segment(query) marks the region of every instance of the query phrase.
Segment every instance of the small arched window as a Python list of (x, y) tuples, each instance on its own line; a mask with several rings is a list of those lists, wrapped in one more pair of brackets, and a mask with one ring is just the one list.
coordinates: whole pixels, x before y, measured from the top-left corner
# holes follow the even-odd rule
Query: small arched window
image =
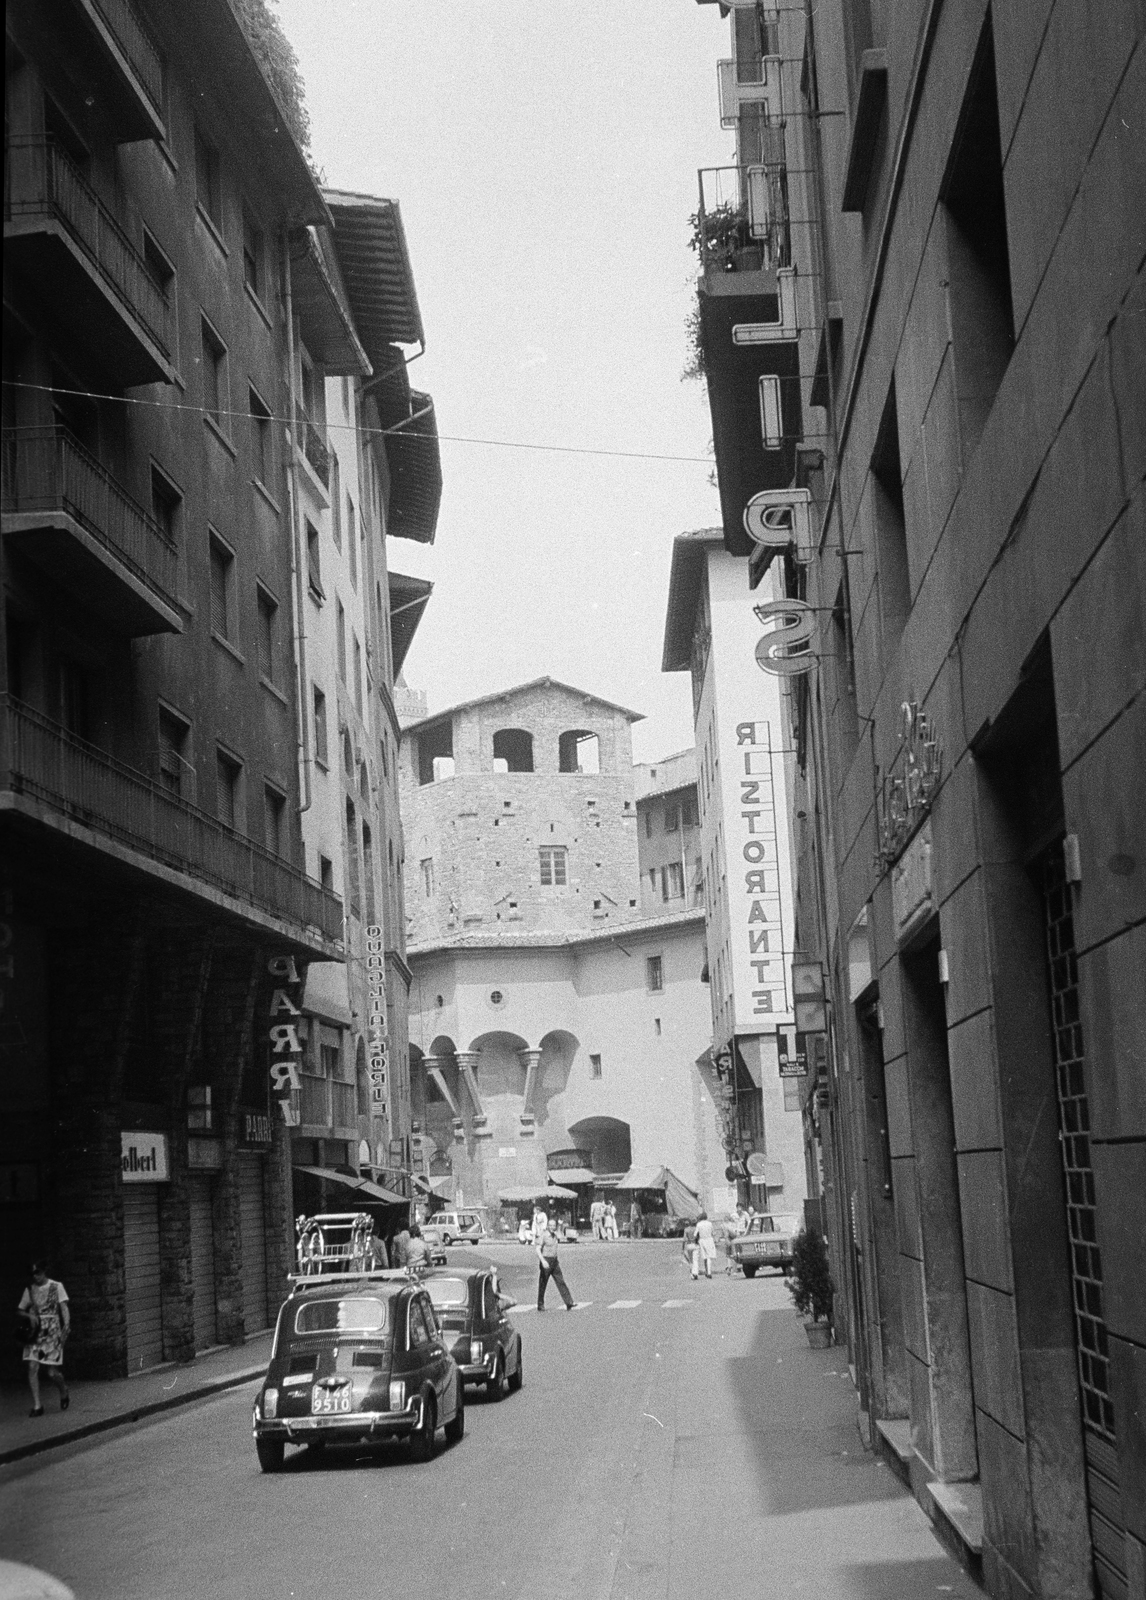
[(600, 770), (600, 744), (598, 735), (587, 730), (569, 730), (559, 734), (559, 772), (566, 773), (598, 774)]
[(496, 731), (493, 736), (494, 772), (534, 772), (533, 736), (525, 730), (511, 728)]

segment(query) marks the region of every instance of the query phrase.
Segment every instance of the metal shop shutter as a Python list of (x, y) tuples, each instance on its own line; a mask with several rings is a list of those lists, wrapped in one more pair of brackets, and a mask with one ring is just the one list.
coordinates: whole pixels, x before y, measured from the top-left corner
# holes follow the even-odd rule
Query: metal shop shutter
[(155, 1185), (124, 1185), (123, 1196), (123, 1217), (125, 1268), (125, 1305), (128, 1371), (133, 1373), (158, 1364), (163, 1360), (160, 1269), (159, 1195)]
[(266, 1228), (263, 1182), (263, 1158), (246, 1156), (239, 1159), (238, 1170), (245, 1332), (249, 1334), (269, 1327), (273, 1313), (268, 1306)]
[(216, 1345), (216, 1306), (211, 1181), (205, 1177), (190, 1180), (189, 1190), (190, 1232), (194, 1335), (196, 1351)]

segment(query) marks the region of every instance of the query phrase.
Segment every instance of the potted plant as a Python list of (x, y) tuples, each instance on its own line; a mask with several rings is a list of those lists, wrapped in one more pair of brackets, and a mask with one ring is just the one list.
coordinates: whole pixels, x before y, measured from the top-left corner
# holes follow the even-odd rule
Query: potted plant
[(834, 1289), (829, 1270), (826, 1246), (822, 1236), (818, 1231), (805, 1227), (797, 1236), (793, 1244), (793, 1258), (787, 1285), (798, 1313), (805, 1317), (805, 1328), (811, 1348), (826, 1348), (831, 1344), (832, 1331), (830, 1322)]
[(692, 214), (689, 219), (692, 229), (689, 245), (698, 254), (703, 271), (737, 271), (737, 257), (754, 244), (748, 234), (747, 210), (743, 203), (722, 202), (714, 207)]

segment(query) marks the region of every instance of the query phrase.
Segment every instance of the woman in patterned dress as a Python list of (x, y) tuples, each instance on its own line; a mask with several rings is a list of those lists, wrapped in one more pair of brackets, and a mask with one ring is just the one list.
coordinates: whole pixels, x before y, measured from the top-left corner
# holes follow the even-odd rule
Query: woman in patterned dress
[(62, 1283), (49, 1278), (45, 1265), (39, 1262), (33, 1264), (31, 1282), (21, 1298), (19, 1311), (29, 1321), (32, 1337), (23, 1350), (33, 1402), (30, 1417), (43, 1415), (40, 1393), (40, 1369), (44, 1368), (44, 1376), (60, 1390), (60, 1410), (67, 1410), (69, 1403), (69, 1393), (63, 1370), (63, 1347), (71, 1325), (67, 1293)]

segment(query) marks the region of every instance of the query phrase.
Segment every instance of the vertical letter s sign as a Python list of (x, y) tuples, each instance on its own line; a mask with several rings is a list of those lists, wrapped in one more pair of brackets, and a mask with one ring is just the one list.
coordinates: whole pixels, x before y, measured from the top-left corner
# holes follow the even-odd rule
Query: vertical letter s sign
[(817, 660), (810, 647), (817, 630), (814, 608), (806, 602), (798, 599), (777, 599), (754, 607), (755, 614), (762, 625), (775, 621), (781, 624), (762, 637), (757, 645), (755, 653), (757, 664), (763, 671), (782, 676), (794, 676), (809, 672)]

